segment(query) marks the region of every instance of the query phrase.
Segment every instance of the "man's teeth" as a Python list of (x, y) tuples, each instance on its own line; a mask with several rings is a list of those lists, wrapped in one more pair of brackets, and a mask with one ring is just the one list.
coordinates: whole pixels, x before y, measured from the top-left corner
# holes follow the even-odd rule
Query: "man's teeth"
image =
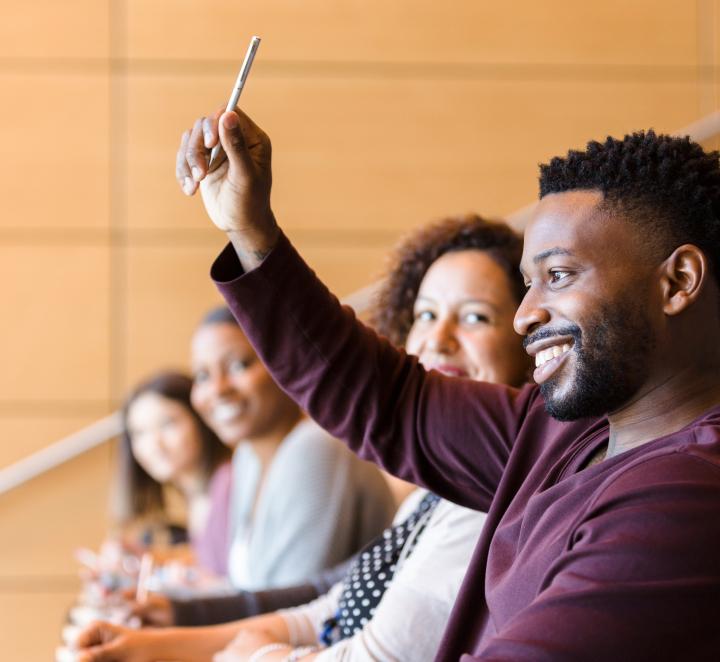
[(225, 422), (233, 419), (242, 413), (242, 406), (234, 404), (217, 405), (213, 411), (213, 418), (218, 422)]
[(571, 347), (570, 343), (569, 344), (557, 345), (538, 352), (535, 358), (536, 367), (539, 367), (552, 359), (561, 355), (569, 351)]

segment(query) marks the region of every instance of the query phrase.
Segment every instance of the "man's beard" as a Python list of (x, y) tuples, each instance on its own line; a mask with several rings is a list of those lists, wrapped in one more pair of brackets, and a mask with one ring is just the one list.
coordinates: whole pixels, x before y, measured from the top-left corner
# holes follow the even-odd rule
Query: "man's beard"
[[(563, 389), (560, 384), (561, 376), (552, 377), (540, 386), (547, 413), (557, 420), (568, 421), (586, 417), (602, 416), (619, 408), (635, 395), (648, 376), (650, 368), (650, 356), (655, 345), (655, 339), (650, 322), (630, 301), (622, 301), (602, 308), (597, 319), (587, 324), (587, 331), (582, 332), (578, 326), (572, 325), (563, 328), (542, 330), (525, 340), (527, 344), (543, 338), (557, 336), (572, 336), (574, 340), (572, 349), (574, 361), (574, 377), (571, 384)], [(559, 395), (561, 388), (566, 394)]]

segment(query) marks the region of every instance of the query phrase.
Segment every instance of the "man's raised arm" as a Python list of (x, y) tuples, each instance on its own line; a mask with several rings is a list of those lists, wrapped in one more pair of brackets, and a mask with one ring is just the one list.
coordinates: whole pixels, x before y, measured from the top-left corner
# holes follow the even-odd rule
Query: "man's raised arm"
[[(231, 242), (213, 266), (212, 276), (243, 329), (278, 383), (329, 432), (346, 442), (363, 457), (379, 463), (389, 471), (466, 506), (487, 510), (501, 477), (519, 426), (529, 408), (537, 405), (536, 392), (443, 377), (436, 372), (426, 373), (415, 358), (406, 355), (357, 321), (350, 310), (342, 307), (308, 268), (279, 229), (270, 207), (271, 167), (269, 138), (243, 113), (218, 114), (199, 120), (183, 137), (177, 161), (177, 178), (187, 195), (200, 189), (208, 213), (216, 226), (227, 233)], [(218, 138), (226, 152), (208, 173), (207, 156)]]

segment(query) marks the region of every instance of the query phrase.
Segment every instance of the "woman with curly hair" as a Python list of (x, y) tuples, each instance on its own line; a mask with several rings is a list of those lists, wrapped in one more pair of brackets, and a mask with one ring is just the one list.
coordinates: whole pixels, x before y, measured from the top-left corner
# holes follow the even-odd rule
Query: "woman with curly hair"
[[(102, 660), (112, 650), (113, 660), (194, 659), (211, 655), (227, 645), (214, 659), (220, 662), (291, 660), (341, 660), (416, 661), (433, 657), (486, 515), (458, 506), (418, 488), (401, 505), (393, 525), (355, 557), (343, 577), (326, 594), (306, 605), (211, 628), (179, 628), (134, 632), (105, 624), (85, 632), (81, 641), (87, 646), (107, 642), (86, 652), (85, 660)], [(457, 377), (519, 385), (526, 380), (530, 366), (518, 336), (513, 332), (513, 315), (524, 290), (518, 269), (523, 242), (507, 225), (471, 215), (443, 220), (416, 233), (403, 242), (392, 257), (388, 273), (371, 316), (371, 323), (383, 334), (418, 357), (423, 366)]]

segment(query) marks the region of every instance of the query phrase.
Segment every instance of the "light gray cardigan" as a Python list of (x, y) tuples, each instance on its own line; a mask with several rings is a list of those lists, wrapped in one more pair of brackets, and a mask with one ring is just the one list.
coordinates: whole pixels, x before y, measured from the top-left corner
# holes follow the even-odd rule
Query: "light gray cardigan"
[(394, 503), (384, 478), (375, 467), (359, 459), (310, 420), (303, 420), (289, 433), (276, 452), (269, 468), (253, 515), (252, 511), (261, 470), (260, 462), (249, 443), (241, 443), (234, 452), (230, 516), (231, 538), (228, 567), (232, 583), (241, 589), (258, 590), (301, 583), (322, 570), (344, 561), (382, 531), (393, 518)]

